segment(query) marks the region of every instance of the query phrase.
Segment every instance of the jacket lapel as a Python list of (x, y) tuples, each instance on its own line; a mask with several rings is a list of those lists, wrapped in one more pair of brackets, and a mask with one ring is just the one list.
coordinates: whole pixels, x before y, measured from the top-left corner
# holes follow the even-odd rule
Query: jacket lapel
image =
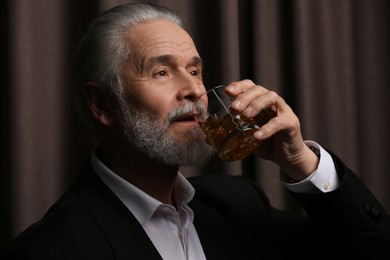
[(203, 248), (205, 254), (207, 259), (210, 260), (231, 259), (231, 251), (233, 247), (234, 230), (225, 222), (215, 210), (202, 202), (197, 200), (193, 200), (189, 205), (194, 212), (194, 225), (196, 229)]
[(255, 186), (252, 182), (241, 176), (205, 175), (188, 179), (196, 190), (194, 198), (189, 205), (194, 210), (194, 223), (206, 255), (208, 260), (219, 259), (269, 259), (273, 253), (272, 242), (272, 230), (271, 213), (268, 201), (262, 191)]
[(76, 186), (76, 191), (91, 213), (107, 239), (107, 241), (112, 249), (116, 259), (137, 259), (162, 260), (157, 250), (142, 227), (133, 215), (125, 206), (100, 179), (94, 172), (89, 163), (85, 168), (79, 181)]

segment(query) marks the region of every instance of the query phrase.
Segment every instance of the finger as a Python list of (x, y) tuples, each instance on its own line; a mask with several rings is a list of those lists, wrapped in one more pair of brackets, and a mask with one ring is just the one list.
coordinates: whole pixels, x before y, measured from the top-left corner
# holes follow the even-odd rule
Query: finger
[(267, 139), (278, 132), (282, 129), (283, 129), (283, 125), (282, 121), (280, 117), (276, 117), (272, 118), (265, 124), (260, 127), (259, 130), (254, 133), (254, 138), (258, 140), (263, 140)]
[(225, 89), (228, 94), (232, 96), (237, 96), (244, 92), (249, 88), (255, 85), (251, 80), (246, 79), (244, 80), (233, 82), (227, 85)]
[(299, 121), (289, 106), (288, 106), (281, 98), (275, 107), (276, 109), (273, 115), (269, 114), (270, 116), (269, 120), (265, 124), (261, 125), (258, 131), (254, 135), (255, 138), (259, 140), (263, 140), (268, 138), (277, 133), (283, 131), (283, 135), (287, 137), (293, 135), (295, 130), (299, 129)]
[(254, 117), (262, 111), (268, 108), (273, 108), (278, 102), (283, 103), (278, 99), (282, 99), (274, 92), (261, 87), (254, 87), (250, 89), (238, 96), (235, 101), (231, 103), (231, 108), (236, 110), (246, 117)]

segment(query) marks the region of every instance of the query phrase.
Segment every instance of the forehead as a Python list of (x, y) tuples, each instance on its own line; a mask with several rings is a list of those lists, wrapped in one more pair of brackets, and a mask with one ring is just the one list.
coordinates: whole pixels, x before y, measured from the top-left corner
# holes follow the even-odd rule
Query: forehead
[(129, 31), (127, 36), (132, 52), (142, 56), (143, 58), (155, 56), (163, 54), (173, 54), (188, 53), (189, 55), (198, 56), (197, 50), (193, 41), (189, 34), (181, 27), (167, 20), (155, 20), (142, 23), (134, 27)]

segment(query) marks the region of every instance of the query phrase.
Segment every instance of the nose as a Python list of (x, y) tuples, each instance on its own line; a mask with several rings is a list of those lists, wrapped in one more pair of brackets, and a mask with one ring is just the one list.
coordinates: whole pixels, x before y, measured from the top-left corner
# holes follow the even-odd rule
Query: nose
[(195, 101), (196, 100), (206, 91), (202, 80), (198, 78), (191, 75), (189, 75), (181, 78), (179, 81), (178, 83), (180, 87), (179, 95), (179, 99), (183, 99), (191, 101)]

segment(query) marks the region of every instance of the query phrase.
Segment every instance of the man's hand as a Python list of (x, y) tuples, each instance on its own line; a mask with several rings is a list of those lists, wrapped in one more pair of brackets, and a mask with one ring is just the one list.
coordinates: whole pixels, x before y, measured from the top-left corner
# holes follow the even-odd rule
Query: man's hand
[(265, 124), (261, 126), (259, 130), (255, 132), (254, 137), (258, 140), (264, 141), (257, 154), (261, 157), (273, 161), (279, 165), (284, 172), (290, 178), (296, 181), (304, 180), (317, 169), (319, 159), (316, 154), (305, 145), (302, 138), (299, 120), (288, 104), (276, 93), (254, 83), (250, 80), (243, 80), (238, 82), (234, 82), (228, 85), (226, 89), (227, 93), (232, 96), (236, 96), (236, 100), (231, 103), (231, 108), (239, 112), (244, 116), (255, 118), (258, 122), (263, 121), (264, 117), (268, 117)]

